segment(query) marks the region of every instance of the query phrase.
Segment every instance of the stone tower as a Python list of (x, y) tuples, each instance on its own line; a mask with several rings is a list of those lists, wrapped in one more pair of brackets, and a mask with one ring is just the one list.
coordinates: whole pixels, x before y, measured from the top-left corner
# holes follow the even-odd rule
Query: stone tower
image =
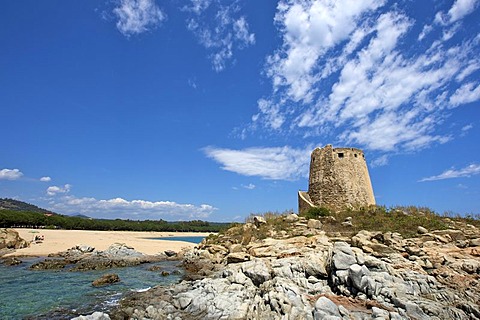
[(311, 156), (308, 192), (300, 191), (298, 195), (299, 201), (299, 214), (314, 206), (321, 207), (326, 207), (334, 210), (371, 205), (375, 205), (375, 200), (371, 183), (364, 155), (362, 150), (354, 148), (333, 148), (332, 145), (327, 145), (323, 148), (317, 148), (312, 152)]

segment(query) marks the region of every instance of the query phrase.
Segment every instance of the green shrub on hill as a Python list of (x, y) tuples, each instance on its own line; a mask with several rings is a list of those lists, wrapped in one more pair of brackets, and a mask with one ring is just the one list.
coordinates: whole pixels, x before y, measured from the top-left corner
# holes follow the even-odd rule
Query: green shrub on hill
[(300, 216), (306, 217), (304, 218), (309, 219), (317, 219), (320, 217), (324, 217), (329, 216), (332, 214), (330, 210), (328, 208), (322, 207), (312, 207)]

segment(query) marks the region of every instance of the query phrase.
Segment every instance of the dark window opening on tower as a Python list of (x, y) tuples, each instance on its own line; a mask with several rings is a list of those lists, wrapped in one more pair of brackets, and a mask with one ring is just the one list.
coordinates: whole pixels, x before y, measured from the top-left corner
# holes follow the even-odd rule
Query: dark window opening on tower
[(344, 153), (338, 153), (338, 157), (341, 158), (345, 157), (344, 156)]
[(357, 154), (354, 154), (355, 159), (357, 156)]

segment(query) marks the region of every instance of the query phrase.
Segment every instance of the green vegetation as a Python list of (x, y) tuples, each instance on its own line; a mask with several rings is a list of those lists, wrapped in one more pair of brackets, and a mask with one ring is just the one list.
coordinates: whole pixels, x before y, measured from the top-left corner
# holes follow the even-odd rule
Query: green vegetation
[[(390, 208), (383, 206), (371, 206), (353, 210), (347, 210), (339, 212), (330, 212), (324, 208), (312, 208), (313, 214), (310, 210), (303, 215), (307, 218), (311, 218), (315, 214), (319, 217), (329, 216), (335, 219), (324, 219), (322, 229), (328, 233), (354, 234), (362, 230), (388, 232), (397, 232), (401, 234), (405, 237), (412, 237), (417, 236), (417, 229), (419, 225), (429, 230), (442, 230), (451, 227), (452, 221), (464, 224), (472, 224), (480, 227), (480, 220), (472, 216), (462, 217), (445, 214), (442, 216), (430, 209), (425, 207), (407, 206), (397, 206)], [(346, 226), (341, 224), (349, 217), (351, 217), (352, 226)]]
[[(236, 243), (246, 245), (253, 241), (269, 238), (288, 238), (300, 235), (308, 237), (313, 235), (304, 233), (308, 218), (322, 221), (320, 230), (331, 236), (351, 236), (362, 230), (400, 233), (405, 239), (418, 236), (417, 229), (419, 225), (430, 231), (451, 228), (463, 230), (468, 224), (480, 227), (480, 217), (471, 215), (466, 217), (454, 216), (450, 214), (439, 215), (429, 208), (410, 206), (397, 206), (388, 209), (384, 206), (371, 206), (355, 210), (347, 210), (340, 212), (334, 212), (324, 208), (314, 208), (301, 215), (299, 221), (293, 222), (287, 217), (293, 212), (287, 211), (282, 213), (276, 212), (267, 212), (263, 214), (252, 214), (246, 219), (245, 224), (234, 224), (229, 228), (222, 231), (205, 239), (207, 244), (219, 244)], [(265, 223), (255, 223), (254, 216), (264, 217)], [(297, 228), (297, 224), (305, 226)], [(345, 223), (345, 221), (349, 221), (352, 223)]]
[(24, 211), (29, 212), (48, 213), (49, 211), (38, 207), (34, 205), (25, 202), (7, 198), (0, 198), (0, 210), (1, 210)]
[(307, 219), (317, 219), (320, 217), (330, 216), (331, 215), (331, 211), (327, 208), (323, 207), (312, 207), (306, 212), (301, 216), (303, 216)]
[(31, 228), (64, 229), (89, 230), (128, 231), (162, 231), (173, 232), (177, 231), (182, 232), (217, 232), (228, 227), (230, 223), (220, 223), (208, 222), (197, 220), (191, 221), (169, 222), (162, 220), (148, 220), (144, 221), (126, 220), (117, 219), (113, 220), (103, 219), (93, 219), (83, 215), (69, 216), (57, 214), (30, 204), (17, 200), (0, 198), (0, 228), (22, 227)]
[[(325, 225), (326, 229), (343, 233), (356, 233), (361, 230), (388, 232), (397, 232), (401, 234), (405, 237), (413, 237), (417, 235), (417, 229), (419, 225), (429, 230), (442, 230), (448, 228), (448, 223), (445, 218), (438, 215), (433, 211), (427, 208), (410, 206), (406, 207), (396, 207), (388, 209), (383, 206), (370, 206), (356, 210), (350, 210), (336, 213), (332, 215), (336, 220), (336, 224)], [(340, 225), (348, 217), (352, 217), (352, 227)]]
[[(208, 244), (215, 244), (227, 242), (238, 244), (246, 245), (252, 241), (265, 239), (269, 237), (275, 238), (281, 235), (289, 235), (292, 231), (292, 223), (285, 218), (293, 212), (292, 209), (281, 213), (271, 211), (261, 214), (252, 214), (245, 219), (246, 223), (244, 224), (239, 223), (231, 224), (230, 227), (220, 230), (218, 234), (207, 237), (205, 242)], [(264, 218), (266, 223), (255, 226), (254, 219), (255, 216)]]
[(197, 220), (192, 221), (170, 222), (162, 220), (148, 220), (144, 221), (124, 220), (118, 219), (114, 220), (85, 218), (60, 215), (56, 214), (53, 215), (37, 212), (15, 211), (11, 210), (0, 210), (0, 228), (7, 228), (15, 227), (36, 228), (67, 229), (85, 230), (132, 231), (164, 231), (173, 232), (177, 231), (186, 232), (217, 232), (223, 228), (227, 227), (229, 223), (216, 223)]

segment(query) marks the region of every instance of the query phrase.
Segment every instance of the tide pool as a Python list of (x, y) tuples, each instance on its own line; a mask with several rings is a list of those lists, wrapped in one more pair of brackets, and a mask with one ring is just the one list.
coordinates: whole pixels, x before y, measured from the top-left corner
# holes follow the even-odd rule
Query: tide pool
[[(59, 271), (37, 271), (29, 270), (28, 267), (40, 259), (36, 259), (20, 259), (24, 261), (20, 266), (6, 266), (0, 263), (0, 319), (68, 319), (83, 314), (88, 314), (98, 311), (107, 311), (114, 307), (122, 296), (130, 291), (136, 291), (159, 285), (166, 285), (178, 282), (182, 275), (170, 275), (165, 277), (161, 275), (161, 271), (149, 271), (148, 268), (154, 265), (160, 265), (161, 269), (170, 272), (179, 270), (177, 261), (165, 261), (158, 263), (141, 265), (134, 267), (79, 272)], [(95, 287), (91, 285), (92, 281), (107, 273), (117, 273), (121, 279), (119, 283), (103, 287)]]

